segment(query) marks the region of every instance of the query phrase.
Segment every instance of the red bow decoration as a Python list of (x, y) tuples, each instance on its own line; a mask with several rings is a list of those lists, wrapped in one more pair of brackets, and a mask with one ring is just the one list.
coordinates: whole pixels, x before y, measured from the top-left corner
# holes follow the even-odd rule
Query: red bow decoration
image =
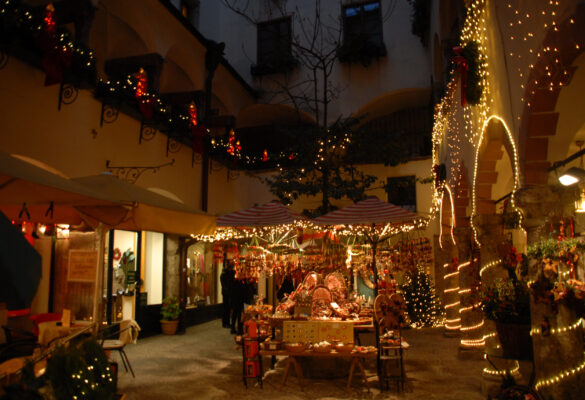
[(467, 60), (462, 54), (463, 48), (459, 46), (454, 46), (453, 50), (456, 56), (452, 57), (452, 61), (457, 64), (457, 70), (461, 76), (461, 101), (462, 107), (466, 107), (465, 106), (467, 102), (466, 96), (467, 82), (467, 75), (469, 68)]

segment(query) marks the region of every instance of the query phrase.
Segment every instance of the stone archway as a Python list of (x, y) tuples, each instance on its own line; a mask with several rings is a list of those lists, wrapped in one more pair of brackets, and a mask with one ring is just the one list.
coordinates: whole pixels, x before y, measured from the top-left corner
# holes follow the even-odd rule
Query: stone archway
[[(557, 134), (557, 127), (560, 117), (557, 107), (559, 97), (564, 88), (570, 84), (577, 69), (573, 65), (575, 61), (584, 51), (583, 46), (576, 46), (575, 43), (585, 43), (585, 4), (580, 3), (576, 8), (574, 14), (567, 18), (554, 29), (549, 30), (540, 48), (554, 48), (557, 52), (543, 51), (538, 60), (531, 70), (525, 92), (525, 101), (520, 129), (519, 141), (520, 147), (520, 164), (525, 185), (540, 185), (548, 183), (550, 162), (549, 157), (549, 144)], [(551, 70), (550, 66), (560, 64), (568, 67)]]

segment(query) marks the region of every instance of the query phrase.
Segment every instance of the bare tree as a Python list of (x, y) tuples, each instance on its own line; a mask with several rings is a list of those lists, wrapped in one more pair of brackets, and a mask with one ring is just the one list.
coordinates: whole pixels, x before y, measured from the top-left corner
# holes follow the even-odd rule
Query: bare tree
[[(264, 102), (272, 104), (286, 104), (295, 108), (300, 119), (301, 111), (310, 114), (314, 120), (314, 125), (311, 129), (303, 128), (302, 139), (306, 143), (299, 143), (298, 158), (292, 167), (280, 168), (279, 174), (265, 181), (283, 202), (290, 202), (302, 195), (322, 195), (322, 204), (316, 213), (326, 213), (332, 209), (331, 198), (339, 199), (345, 196), (357, 201), (364, 196), (364, 191), (377, 179), (358, 170), (353, 165), (354, 158), (346, 156), (354, 138), (349, 131), (357, 125), (355, 119), (350, 116), (338, 116), (330, 124), (329, 108), (332, 102), (339, 98), (344, 87), (332, 79), (335, 64), (339, 61), (338, 54), (343, 45), (343, 18), (339, 15), (324, 14), (324, 8), (321, 0), (314, 0), (314, 8), (301, 10), (296, 6), (289, 9), (287, 0), (222, 0), (224, 5), (253, 25), (280, 18), (291, 17), (293, 22), (290, 40), (290, 54), (298, 67), (279, 74), (264, 76), (260, 80)], [(389, 18), (394, 9), (396, 0), (388, 0), (384, 20)], [(342, 4), (339, 0), (337, 10), (342, 11)], [(304, 3), (312, 5), (313, 1)]]

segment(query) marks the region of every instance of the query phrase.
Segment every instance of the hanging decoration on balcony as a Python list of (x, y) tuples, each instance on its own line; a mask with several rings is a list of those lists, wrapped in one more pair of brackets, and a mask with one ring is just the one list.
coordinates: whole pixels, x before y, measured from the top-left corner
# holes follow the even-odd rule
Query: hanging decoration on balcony
[(154, 112), (154, 104), (156, 100), (155, 95), (151, 95), (147, 90), (148, 84), (148, 79), (146, 71), (141, 67), (135, 75), (136, 83), (135, 96), (139, 106), (140, 111), (147, 120), (151, 120), (153, 116)]
[(200, 154), (204, 153), (204, 142), (206, 131), (204, 126), (198, 122), (198, 110), (196, 104), (193, 102), (191, 102), (188, 109), (189, 115), (189, 122), (191, 130), (192, 138), (192, 148), (193, 152)]
[(57, 26), (54, 7), (51, 3), (46, 6), (43, 18), (43, 24), (40, 32), (37, 38), (37, 45), (44, 53), (41, 62), (42, 67), (46, 74), (45, 81), (45, 86), (63, 82), (63, 74), (64, 70), (70, 68), (72, 60), (71, 47), (64, 45), (60, 45), (57, 35)]
[(269, 158), (268, 156), (268, 152), (266, 149), (263, 151), (263, 155), (262, 160), (263, 162), (267, 162)]
[(451, 59), (456, 65), (457, 71), (460, 75), (461, 85), (461, 106), (465, 108), (467, 101), (466, 93), (467, 85), (467, 76), (469, 68), (466, 58), (462, 54), (464, 49), (460, 46), (456, 46), (452, 49), (456, 55)]
[(240, 141), (236, 139), (235, 133), (233, 129), (231, 129), (229, 133), (227, 152), (231, 155), (235, 157), (240, 157), (241, 147)]

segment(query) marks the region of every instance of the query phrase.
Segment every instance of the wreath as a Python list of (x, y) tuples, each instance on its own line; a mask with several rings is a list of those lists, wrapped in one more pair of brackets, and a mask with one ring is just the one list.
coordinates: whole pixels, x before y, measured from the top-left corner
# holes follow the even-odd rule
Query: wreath
[(113, 258), (116, 262), (117, 261), (121, 259), (121, 250), (119, 248), (115, 248), (113, 251)]

